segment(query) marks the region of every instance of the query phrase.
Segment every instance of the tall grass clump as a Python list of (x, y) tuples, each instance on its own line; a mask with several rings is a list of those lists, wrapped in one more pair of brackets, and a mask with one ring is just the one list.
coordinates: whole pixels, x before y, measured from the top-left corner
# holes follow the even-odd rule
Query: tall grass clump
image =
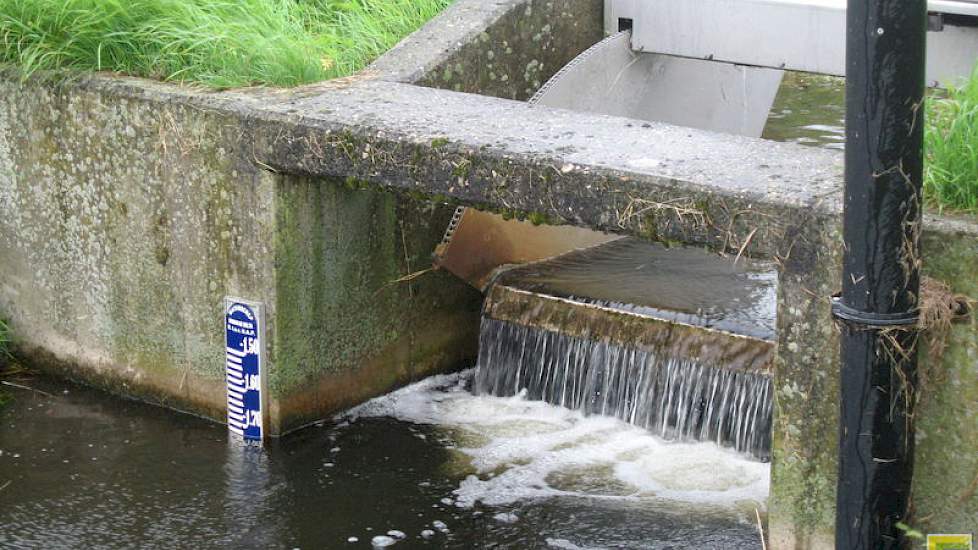
[(294, 86), (348, 75), (358, 71), (447, 6), (450, 0), (0, 0), (0, 62), (16, 65), (27, 75), (40, 70), (73, 69), (87, 71), (110, 71), (162, 80), (195, 83), (221, 88), (255, 85)]
[(963, 87), (949, 89), (945, 97), (931, 97), (928, 101), (927, 123), (925, 137), (925, 195), (928, 205), (939, 210), (946, 209), (978, 213), (978, 70)]

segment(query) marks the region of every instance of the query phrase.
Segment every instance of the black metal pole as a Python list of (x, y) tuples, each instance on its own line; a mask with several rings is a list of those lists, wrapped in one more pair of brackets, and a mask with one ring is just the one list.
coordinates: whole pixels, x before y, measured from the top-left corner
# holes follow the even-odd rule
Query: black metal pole
[(925, 81), (926, 0), (849, 0), (847, 19), (847, 60), (844, 249), (843, 291), (833, 310), (842, 327), (841, 403), (836, 545), (839, 550), (900, 548), (903, 543), (896, 523), (907, 519), (913, 466), (914, 437), (912, 414), (916, 376), (916, 330), (919, 289), (919, 236), (921, 215), (923, 100)]

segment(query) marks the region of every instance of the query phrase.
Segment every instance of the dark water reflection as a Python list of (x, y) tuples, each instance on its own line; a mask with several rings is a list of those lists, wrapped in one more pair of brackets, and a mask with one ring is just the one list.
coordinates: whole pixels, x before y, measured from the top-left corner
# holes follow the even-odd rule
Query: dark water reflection
[[(270, 444), (265, 451), (230, 442), (223, 426), (132, 401), (126, 401), (65, 382), (36, 377), (26, 382), (50, 395), (18, 390), (13, 401), (0, 414), (0, 548), (369, 548), (373, 537), (395, 529), (407, 534), (394, 548), (759, 548), (755, 527), (741, 520), (618, 500), (553, 497), (500, 507), (457, 508), (448, 498), (470, 471), (459, 467), (458, 453), (449, 431), (387, 418), (369, 418), (309, 429)], [(508, 523), (493, 517), (500, 513), (517, 513), (519, 521)], [(444, 533), (433, 528), (435, 521), (448, 525)], [(422, 530), (432, 530), (427, 539), (420, 537)]]
[(844, 79), (821, 75), (787, 72), (771, 111), (762, 138), (841, 150), (844, 149), (845, 131), (845, 88)]

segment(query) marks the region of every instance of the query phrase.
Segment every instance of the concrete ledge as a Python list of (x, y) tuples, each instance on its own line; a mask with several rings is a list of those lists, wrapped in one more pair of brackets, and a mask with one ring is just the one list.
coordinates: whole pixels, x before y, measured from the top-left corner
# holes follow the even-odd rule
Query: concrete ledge
[(838, 216), (841, 185), (841, 157), (834, 152), (611, 117), (588, 115), (490, 98), (398, 84), (366, 81), (333, 90), (313, 98), (301, 98), (255, 111), (254, 132), (261, 163), (281, 171), (321, 176), (340, 175), (493, 209), (540, 213), (552, 221), (632, 233), (655, 239), (707, 244), (719, 249), (739, 250), (753, 232), (748, 252), (771, 256), (786, 251), (786, 236), (812, 216)]

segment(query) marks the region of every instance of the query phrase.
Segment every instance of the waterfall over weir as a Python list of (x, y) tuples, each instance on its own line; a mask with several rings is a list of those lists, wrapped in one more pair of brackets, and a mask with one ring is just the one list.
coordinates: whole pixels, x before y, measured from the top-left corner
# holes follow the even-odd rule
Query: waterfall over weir
[(525, 326), (484, 318), (482, 322), (479, 358), (474, 384), (476, 392), (508, 397), (525, 389), (528, 399), (541, 400), (587, 413), (614, 416), (668, 439), (713, 441), (764, 460), (769, 459), (772, 410), (771, 378), (760, 374), (706, 366), (693, 361)]
[[(676, 322), (676, 315), (652, 315), (656, 310), (639, 303), (610, 301), (601, 296), (578, 297), (577, 290), (554, 274), (600, 263), (600, 257), (610, 254), (619, 259), (637, 244), (612, 243), (557, 259), (559, 266), (539, 264), (531, 268), (519, 268), (500, 277), (487, 295), (480, 335), (478, 364), (473, 384), (475, 392), (507, 397), (524, 391), (527, 397), (591, 414), (614, 416), (669, 440), (711, 441), (765, 461), (770, 457), (772, 410), (772, 382), (770, 374), (774, 346), (768, 339), (755, 336), (767, 330), (754, 325), (751, 336)], [(757, 312), (757, 303), (773, 299), (774, 279), (759, 278), (765, 283), (745, 285), (738, 294)], [(731, 327), (737, 315), (725, 315), (720, 321)], [(729, 271), (727, 283), (737, 283), (736, 271)], [(698, 307), (694, 314), (703, 317), (711, 314)], [(547, 283), (546, 293), (539, 292), (544, 278)], [(757, 282), (758, 277), (742, 279)]]

